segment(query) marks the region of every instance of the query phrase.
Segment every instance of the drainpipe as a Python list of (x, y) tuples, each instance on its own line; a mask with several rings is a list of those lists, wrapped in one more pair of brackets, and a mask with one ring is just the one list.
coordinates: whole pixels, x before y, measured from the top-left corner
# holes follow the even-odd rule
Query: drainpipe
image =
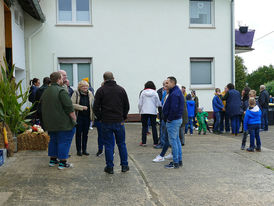
[(39, 28), (35, 30), (32, 34), (29, 35), (27, 39), (28, 43), (28, 69), (26, 71), (27, 75), (26, 73), (27, 84), (28, 84), (31, 78), (32, 64), (32, 51), (31, 44), (32, 38), (38, 34), (44, 27), (44, 23), (42, 23), (40, 27), (39, 25)]
[(231, 0), (231, 83), (235, 84), (235, 34), (234, 17), (234, 0)]

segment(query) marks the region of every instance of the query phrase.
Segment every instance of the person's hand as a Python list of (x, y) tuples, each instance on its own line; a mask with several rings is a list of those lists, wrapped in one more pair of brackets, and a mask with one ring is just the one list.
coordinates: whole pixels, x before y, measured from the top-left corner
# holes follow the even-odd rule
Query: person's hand
[(225, 108), (222, 108), (222, 111), (225, 111)]
[(83, 110), (88, 110), (88, 107), (87, 106), (83, 106)]

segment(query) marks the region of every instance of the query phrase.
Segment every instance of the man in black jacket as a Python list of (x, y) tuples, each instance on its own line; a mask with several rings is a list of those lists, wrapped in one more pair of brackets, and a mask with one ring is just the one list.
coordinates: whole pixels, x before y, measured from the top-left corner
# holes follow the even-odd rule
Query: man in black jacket
[(126, 172), (129, 170), (128, 161), (128, 157), (126, 145), (125, 140), (125, 131), (124, 122), (127, 118), (127, 116), (129, 109), (129, 103), (127, 95), (125, 90), (121, 86), (117, 85), (111, 72), (105, 72), (103, 76), (104, 80), (104, 85), (98, 89), (95, 95), (95, 100), (93, 108), (97, 120), (102, 122), (102, 136), (105, 146), (105, 150), (106, 166), (104, 170), (106, 173), (113, 174), (113, 154), (115, 143), (113, 137), (113, 133), (115, 136), (116, 144), (117, 144), (119, 151), (122, 169), (122, 172)]
[(261, 129), (265, 130), (263, 131), (268, 131), (268, 116), (269, 100), (269, 93), (265, 90), (265, 86), (263, 85), (261, 85), (260, 88), (260, 95), (258, 100), (260, 108), (262, 112), (262, 116), (261, 121), (262, 119), (261, 125)]

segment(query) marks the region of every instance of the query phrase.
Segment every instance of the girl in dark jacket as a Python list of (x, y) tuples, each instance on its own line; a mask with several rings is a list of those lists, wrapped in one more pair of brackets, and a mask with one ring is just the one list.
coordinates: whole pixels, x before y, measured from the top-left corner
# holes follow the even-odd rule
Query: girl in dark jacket
[(30, 87), (28, 100), (33, 104), (35, 102), (35, 98), (36, 92), (39, 88), (40, 84), (40, 80), (37, 78), (33, 78), (30, 82), (31, 87)]
[(241, 108), (242, 116), (240, 117), (242, 117), (241, 121), (242, 125), (243, 136), (241, 149), (244, 150), (245, 148), (246, 141), (248, 133), (246, 133), (248, 132), (243, 130), (243, 122), (246, 110), (248, 109), (249, 101), (249, 95), (250, 89), (249, 87), (245, 87), (242, 91)]

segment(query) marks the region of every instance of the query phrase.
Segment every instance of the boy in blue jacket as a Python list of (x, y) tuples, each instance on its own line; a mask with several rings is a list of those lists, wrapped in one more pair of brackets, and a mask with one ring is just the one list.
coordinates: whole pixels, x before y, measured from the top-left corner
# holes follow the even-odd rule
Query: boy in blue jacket
[(224, 110), (224, 106), (222, 102), (220, 97), (221, 93), (221, 90), (218, 88), (216, 88), (215, 91), (215, 95), (212, 101), (212, 105), (214, 113), (214, 115), (216, 119), (216, 121), (214, 125), (214, 133), (216, 134), (220, 134), (220, 124), (221, 118), (220, 114), (221, 114), (220, 112)]
[(188, 119), (188, 123), (185, 126), (185, 134), (187, 134), (188, 130), (189, 125), (190, 127), (190, 134), (193, 135), (193, 118), (195, 115), (195, 101), (193, 100), (192, 99), (190, 94), (188, 94), (186, 98), (187, 102)]
[[(248, 129), (250, 136), (250, 147), (248, 148), (247, 149), (248, 152), (254, 152), (254, 148), (255, 150), (260, 152), (261, 150), (261, 144), (259, 132), (260, 130), (261, 121), (261, 117), (262, 113), (260, 109), (256, 104), (256, 100), (254, 98), (250, 98), (249, 101), (249, 107), (245, 114), (244, 121), (244, 131), (247, 131)], [(254, 140), (256, 137), (256, 143), (257, 147), (255, 149), (255, 145)]]

